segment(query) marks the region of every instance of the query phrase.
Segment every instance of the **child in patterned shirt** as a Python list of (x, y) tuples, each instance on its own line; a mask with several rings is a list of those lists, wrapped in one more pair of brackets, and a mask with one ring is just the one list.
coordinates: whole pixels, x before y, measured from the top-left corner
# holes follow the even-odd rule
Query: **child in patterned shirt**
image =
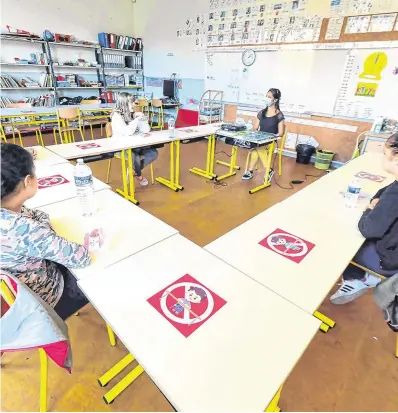
[(65, 319), (87, 304), (87, 299), (78, 288), (74, 276), (64, 267), (73, 268), (81, 268), (90, 264), (90, 255), (84, 246), (71, 242), (57, 235), (51, 226), (48, 214), (37, 210), (32, 210), (23, 206), (24, 202), (34, 196), (37, 191), (37, 179), (32, 154), (23, 148), (16, 145), (6, 143), (0, 145), (1, 157), (1, 203), (0, 238), (1, 242), (0, 267), (18, 278), (50, 305), (54, 308), (61, 318)]

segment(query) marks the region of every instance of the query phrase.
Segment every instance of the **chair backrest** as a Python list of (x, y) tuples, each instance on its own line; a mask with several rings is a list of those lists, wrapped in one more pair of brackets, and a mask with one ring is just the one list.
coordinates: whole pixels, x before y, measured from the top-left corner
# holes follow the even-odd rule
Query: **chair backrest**
[(3, 270), (0, 271), (1, 293), (2, 297), (9, 307), (6, 316), (2, 318), (1, 324), (2, 330), (0, 337), (0, 351), (9, 352), (29, 349), (42, 348), (52, 360), (60, 366), (70, 371), (72, 361), (70, 349), (68, 330), (64, 321), (59, 317), (51, 306), (45, 302), (24, 284), (12, 275)]
[(110, 122), (107, 122), (105, 126), (105, 130), (107, 138), (112, 137), (112, 127)]
[(32, 104), (30, 103), (10, 103), (5, 106), (8, 108), (31, 108), (32, 106)]
[(85, 99), (87, 100), (83, 100), (79, 103), (82, 104), (98, 104), (99, 102), (99, 100), (97, 99)]
[(64, 119), (73, 119), (78, 118), (80, 117), (80, 113), (79, 108), (75, 107), (71, 108), (59, 108), (57, 111), (59, 118)]
[(179, 109), (178, 111), (175, 128), (182, 128), (192, 126), (198, 126), (199, 124), (199, 113), (200, 112), (191, 110), (183, 109)]
[(162, 100), (158, 99), (152, 99), (151, 103), (152, 107), (158, 108), (162, 108), (163, 105)]
[(138, 105), (142, 107), (147, 107), (149, 106), (149, 102), (144, 98), (138, 98)]

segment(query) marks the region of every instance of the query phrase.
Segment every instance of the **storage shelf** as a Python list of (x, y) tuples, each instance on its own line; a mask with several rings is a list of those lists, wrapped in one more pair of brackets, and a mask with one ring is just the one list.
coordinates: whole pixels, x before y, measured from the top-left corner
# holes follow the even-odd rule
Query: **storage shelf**
[(138, 54), (142, 54), (142, 51), (136, 51), (125, 49), (108, 48), (102, 47), (103, 50), (110, 51), (124, 52)]
[(23, 37), (12, 36), (2, 35), (1, 37), (0, 35), (0, 39), (4, 41), (14, 41), (28, 43), (37, 43), (41, 44), (46, 43), (42, 40), (38, 39), (31, 39)]
[(57, 65), (53, 64), (53, 68), (54, 70), (58, 68), (78, 69), (83, 69), (94, 70), (101, 69), (101, 66), (95, 67), (78, 66), (62, 65)]
[(51, 90), (55, 88), (51, 87), (14, 87), (12, 88), (0, 88), (0, 90), (44, 90)]
[(51, 46), (56, 45), (54, 46), (69, 47), (87, 48), (90, 49), (98, 49), (101, 47), (98, 45), (87, 45), (75, 43), (67, 43), (53, 42), (49, 42), (47, 43)]
[(143, 86), (107, 86), (107, 89), (139, 89), (143, 88)]
[(100, 89), (104, 88), (103, 86), (99, 87), (80, 87), (76, 86), (78, 87), (57, 87), (57, 90), (66, 89), (83, 89), (87, 90), (94, 89)]
[(104, 67), (104, 70), (110, 70), (127, 71), (143, 71), (143, 69), (139, 69), (127, 68), (128, 67), (122, 68), (114, 68)]
[(0, 66), (7, 66), (24, 67), (49, 67), (49, 65), (47, 64), (44, 65), (40, 64), (20, 64), (14, 63), (0, 62)]

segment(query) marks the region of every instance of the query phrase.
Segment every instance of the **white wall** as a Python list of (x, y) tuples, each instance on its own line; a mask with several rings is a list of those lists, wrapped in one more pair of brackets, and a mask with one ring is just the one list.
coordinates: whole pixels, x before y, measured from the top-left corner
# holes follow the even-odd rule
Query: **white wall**
[(144, 54), (145, 76), (160, 77), (169, 77), (173, 73), (177, 73), (179, 78), (204, 79), (205, 60), (203, 51), (193, 51), (194, 47), (192, 38), (177, 39), (177, 30), (184, 25), (187, 18), (194, 18), (196, 14), (208, 12), (208, 0), (138, 0), (134, 5), (134, 33), (136, 37), (142, 37), (144, 41)]
[(34, 32), (41, 35), (44, 29), (63, 34), (72, 34), (80, 40), (96, 41), (98, 32), (108, 32), (127, 35), (133, 35), (133, 0), (1, 0), (1, 30), (6, 31), (6, 25)]

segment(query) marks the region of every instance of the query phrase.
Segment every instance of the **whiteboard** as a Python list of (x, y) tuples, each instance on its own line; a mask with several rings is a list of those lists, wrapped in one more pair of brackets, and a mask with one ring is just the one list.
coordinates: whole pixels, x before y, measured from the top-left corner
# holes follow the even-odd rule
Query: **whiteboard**
[[(206, 89), (224, 90), (224, 100), (230, 102), (260, 106), (269, 88), (279, 88), (282, 94), (281, 105), (288, 111), (292, 111), (299, 106), (304, 107), (306, 111), (329, 114), (333, 114), (343, 75), (347, 54), (347, 50), (287, 50), (285, 51), (257, 51), (255, 64), (246, 68), (241, 61), (241, 52), (228, 52), (214, 53), (210, 58), (211, 66), (207, 61), (206, 68)], [(231, 79), (235, 80), (239, 87), (234, 88)]]

